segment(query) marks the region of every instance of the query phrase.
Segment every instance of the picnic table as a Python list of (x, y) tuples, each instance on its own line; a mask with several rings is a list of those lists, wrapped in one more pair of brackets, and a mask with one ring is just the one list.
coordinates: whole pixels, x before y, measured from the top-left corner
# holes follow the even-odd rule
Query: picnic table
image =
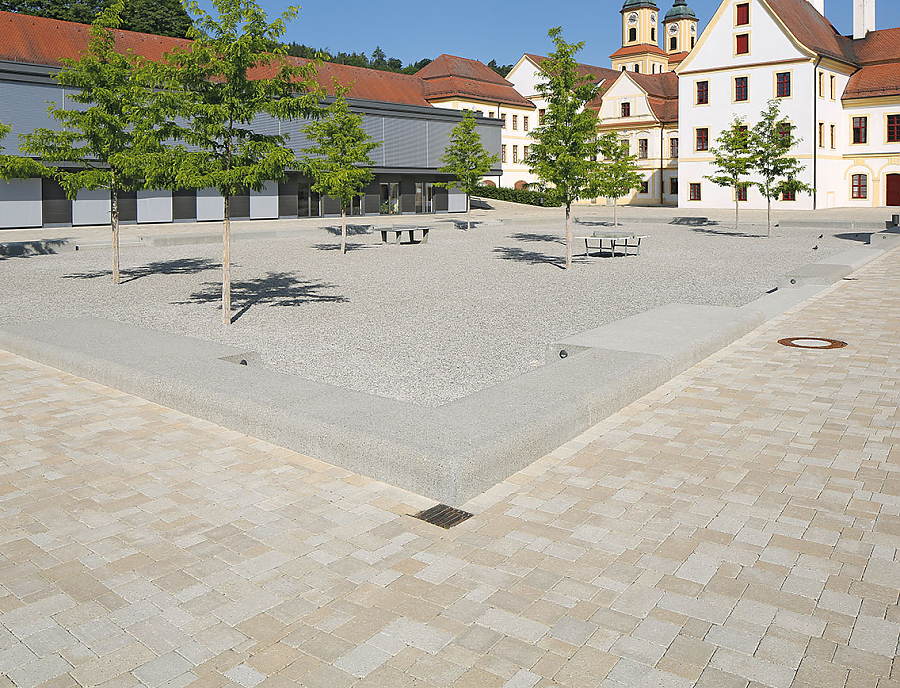
[[(639, 235), (627, 232), (606, 231), (598, 230), (587, 236), (576, 236), (575, 239), (584, 241), (585, 245), (585, 255), (589, 255), (589, 248), (594, 247), (600, 250), (601, 256), (605, 249), (604, 242), (608, 242), (608, 248), (611, 252), (611, 256), (615, 257), (617, 249), (622, 249), (621, 256), (634, 255), (639, 255), (641, 243), (642, 239), (648, 238), (647, 235)], [(629, 249), (634, 249), (634, 254), (629, 254)]]
[(388, 243), (388, 234), (393, 234), (394, 243), (400, 244), (403, 233), (408, 233), (408, 238), (410, 243), (414, 243), (415, 232), (421, 231), (421, 243), (427, 243), (430, 227), (417, 225), (394, 225), (390, 228), (380, 228), (382, 243)]

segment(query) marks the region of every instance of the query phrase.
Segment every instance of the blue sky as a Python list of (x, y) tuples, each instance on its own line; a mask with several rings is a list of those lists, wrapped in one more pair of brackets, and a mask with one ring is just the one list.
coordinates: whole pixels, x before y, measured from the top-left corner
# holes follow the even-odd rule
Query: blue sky
[[(580, 61), (608, 67), (608, 55), (620, 46), (620, 0), (504, 0), (497, 2), (466, 0), (373, 2), (369, 0), (300, 0), (301, 8), (298, 19), (289, 25), (286, 39), (339, 51), (370, 53), (379, 44), (388, 56), (401, 58), (405, 63), (446, 53), (488, 61), (493, 58), (500, 63), (514, 63), (525, 52), (544, 53), (552, 49), (546, 34), (551, 26), (562, 25), (566, 40), (586, 42)], [(852, 33), (852, 0), (826, 0), (826, 14), (841, 33)], [(896, 0), (876, 0), (878, 29), (900, 26), (900, 3)], [(718, 6), (720, 0), (689, 0), (703, 27)], [(266, 11), (273, 15), (283, 10), (286, 4), (277, 0), (260, 0)], [(656, 0), (663, 14), (671, 5), (671, 0)]]

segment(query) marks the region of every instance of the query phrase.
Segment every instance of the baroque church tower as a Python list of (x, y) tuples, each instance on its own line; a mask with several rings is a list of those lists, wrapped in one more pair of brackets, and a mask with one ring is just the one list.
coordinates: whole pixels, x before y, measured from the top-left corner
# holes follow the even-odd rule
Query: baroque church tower
[(684, 0), (676, 0), (663, 21), (662, 36), (666, 49), (660, 48), (659, 9), (655, 0), (625, 0), (621, 10), (622, 22), (622, 47), (610, 56), (613, 69), (649, 74), (668, 72), (688, 53), (697, 39), (697, 17)]

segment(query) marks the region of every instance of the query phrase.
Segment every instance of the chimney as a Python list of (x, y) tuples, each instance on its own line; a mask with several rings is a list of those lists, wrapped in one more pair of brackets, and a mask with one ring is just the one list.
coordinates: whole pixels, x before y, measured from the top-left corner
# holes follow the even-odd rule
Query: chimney
[(823, 16), (825, 15), (824, 6), (825, 0), (809, 0), (810, 4)]
[(869, 31), (874, 31), (876, 27), (875, 0), (854, 0), (854, 14), (853, 18), (854, 32), (854, 39), (859, 40), (865, 38)]

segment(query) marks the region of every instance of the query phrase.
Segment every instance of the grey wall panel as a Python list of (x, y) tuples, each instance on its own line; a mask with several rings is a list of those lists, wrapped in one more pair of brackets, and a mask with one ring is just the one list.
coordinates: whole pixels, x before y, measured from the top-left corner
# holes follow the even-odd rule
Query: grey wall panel
[(238, 194), (230, 198), (229, 214), (231, 218), (245, 219), (250, 217), (250, 196), (248, 192), (242, 194)]
[(341, 215), (341, 206), (339, 200), (328, 196), (323, 196), (323, 211), (325, 215)]
[(68, 199), (59, 183), (55, 179), (41, 179), (42, 183), (42, 197), (43, 219), (44, 225), (53, 224), (71, 224), (73, 219), (72, 210), (72, 202)]
[(466, 197), (464, 193), (458, 189), (453, 188), (448, 190), (448, 204), (447, 208), (448, 212), (466, 212)]
[(250, 192), (249, 207), (250, 219), (277, 219), (279, 213), (278, 202), (278, 184), (274, 182), (266, 182), (263, 190), (259, 192), (252, 190)]
[(199, 221), (215, 221), (224, 219), (224, 199), (216, 189), (197, 189), (196, 206), (196, 219)]
[(80, 191), (73, 203), (73, 225), (106, 225), (110, 223), (110, 196), (108, 190), (97, 190), (93, 191)]
[(450, 134), (455, 125), (451, 122), (439, 121), (428, 121), (428, 128), (427, 156), (429, 167), (440, 167), (440, 159), (449, 143)]
[(195, 189), (185, 189), (173, 192), (173, 221), (193, 220), (197, 219), (197, 194)]
[(120, 223), (133, 223), (137, 221), (137, 192), (120, 192), (118, 195), (118, 206)]
[(294, 174), (289, 174), (286, 180), (278, 184), (278, 213), (279, 217), (297, 217), (299, 213), (298, 190), (298, 175)]
[(173, 210), (172, 195), (171, 191), (163, 190), (152, 190), (148, 191), (139, 191), (137, 202), (137, 217), (138, 223), (168, 223), (173, 221)]
[(427, 151), (426, 125), (424, 121), (410, 118), (390, 117), (384, 117), (385, 139), (384, 145), (385, 165), (389, 167), (426, 167)]
[(0, 214), (0, 228), (39, 227), (43, 225), (42, 208), (42, 185), (40, 179), (28, 179), (26, 180), (12, 180), (8, 182), (0, 181), (0, 203), (2, 207)]
[(3, 144), (7, 153), (18, 153), (18, 138), (20, 134), (29, 133), (38, 128), (60, 129), (59, 124), (48, 115), (48, 100), (62, 106), (64, 99), (64, 90), (54, 85), (35, 84), (24, 82), (0, 81), (0, 121), (13, 127)]
[(296, 120), (294, 121), (284, 121), (280, 123), (280, 133), (288, 138), (287, 145), (295, 154), (300, 155), (315, 144), (303, 132), (303, 128), (309, 124), (309, 120)]
[(416, 210), (415, 205), (415, 180), (412, 178), (403, 178), (400, 183), (400, 209), (401, 213), (415, 213)]
[(365, 196), (363, 202), (363, 209), (366, 214), (380, 214), (380, 184), (377, 177), (366, 188)]
[(382, 142), (382, 145), (370, 152), (370, 159), (380, 166), (385, 166), (385, 160), (384, 131), (385, 127), (384, 118), (378, 115), (362, 114), (363, 130), (375, 141)]
[(495, 126), (479, 125), (475, 128), (480, 135), (483, 147), (490, 153), (497, 156), (498, 162), (493, 166), (498, 167), (499, 163), (501, 144), (501, 128)]

